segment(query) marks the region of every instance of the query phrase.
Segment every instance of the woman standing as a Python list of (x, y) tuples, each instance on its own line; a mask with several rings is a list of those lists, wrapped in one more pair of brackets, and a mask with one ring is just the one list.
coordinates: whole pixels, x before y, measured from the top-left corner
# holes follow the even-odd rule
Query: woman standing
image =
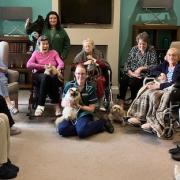
[(138, 34), (136, 38), (137, 44), (137, 45), (132, 48), (129, 53), (127, 61), (125, 64), (123, 75), (120, 78), (120, 92), (119, 96), (120, 102), (123, 106), (128, 87), (130, 87), (131, 92), (131, 96), (132, 100), (135, 99), (136, 96), (138, 91), (142, 85), (143, 83), (143, 78), (141, 77), (141, 73), (142, 73), (148, 69), (150, 65), (156, 65), (157, 63), (157, 57), (156, 52), (153, 47), (149, 45), (149, 37), (147, 33), (145, 32), (141, 32), (143, 33)]
[(68, 35), (65, 30), (61, 27), (60, 19), (58, 15), (55, 11), (52, 11), (48, 13), (45, 20), (45, 23), (42, 34), (46, 36), (47, 36), (48, 40), (49, 38), (50, 49), (53, 49), (57, 51), (62, 60), (64, 60), (67, 56), (70, 49), (70, 40)]
[[(37, 43), (36, 45), (37, 40), (41, 35), (45, 35), (49, 40), (50, 49), (53, 49), (57, 51), (62, 60), (63, 60), (67, 57), (70, 47), (70, 40), (68, 35), (64, 29), (61, 26), (59, 15), (54, 11), (50, 11), (47, 15), (45, 21), (44, 21), (42, 16), (39, 15), (37, 20), (33, 23), (31, 23), (29, 18), (26, 20), (25, 27), (27, 33), (29, 32), (30, 34), (29, 39), (34, 45), (32, 46), (35, 46), (35, 50), (39, 49), (38, 48)], [(34, 26), (31, 25), (33, 24)], [(44, 24), (43, 26), (41, 25)]]

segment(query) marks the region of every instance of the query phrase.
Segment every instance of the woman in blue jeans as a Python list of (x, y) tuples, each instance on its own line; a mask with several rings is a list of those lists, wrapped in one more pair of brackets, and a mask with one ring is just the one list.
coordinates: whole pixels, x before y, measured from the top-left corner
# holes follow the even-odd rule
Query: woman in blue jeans
[[(77, 135), (81, 138), (84, 138), (91, 135), (101, 132), (106, 131), (110, 133), (114, 133), (114, 128), (109, 120), (103, 120), (105, 119), (94, 121), (93, 117), (93, 113), (96, 107), (97, 100), (96, 91), (94, 86), (89, 83), (91, 82), (86, 81), (87, 77), (87, 75), (86, 68), (81, 64), (80, 64), (76, 66), (75, 73), (75, 81), (71, 81), (66, 84), (64, 90), (63, 95), (65, 95), (69, 88), (76, 87), (80, 91), (82, 100), (82, 104), (80, 105), (79, 106), (79, 110), (77, 116), (76, 122), (72, 124), (72, 121), (66, 120), (66, 119), (59, 123), (57, 127), (58, 131), (59, 134), (65, 137)], [(62, 107), (69, 106), (71, 106), (71, 104), (63, 98), (61, 103)]]

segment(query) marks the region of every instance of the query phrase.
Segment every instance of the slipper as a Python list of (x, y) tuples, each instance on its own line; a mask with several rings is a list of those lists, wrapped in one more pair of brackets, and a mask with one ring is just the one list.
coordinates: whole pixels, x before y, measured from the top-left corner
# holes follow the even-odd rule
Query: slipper
[(137, 126), (140, 126), (141, 124), (140, 120), (138, 118), (132, 117), (127, 120), (129, 124)]
[(38, 105), (35, 111), (35, 114), (33, 115), (38, 116), (42, 116), (42, 115), (44, 111), (44, 106), (42, 106)]
[[(154, 133), (151, 127), (150, 128), (149, 123), (145, 123), (145, 124), (141, 125), (142, 130), (148, 133), (153, 134), (154, 134)], [(145, 125), (147, 124), (149, 125)]]

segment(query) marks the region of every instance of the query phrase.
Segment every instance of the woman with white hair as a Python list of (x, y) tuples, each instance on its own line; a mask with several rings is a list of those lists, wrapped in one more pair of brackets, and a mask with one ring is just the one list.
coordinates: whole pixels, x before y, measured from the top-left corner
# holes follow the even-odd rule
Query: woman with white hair
[(150, 131), (152, 130), (156, 132), (158, 137), (164, 136), (163, 135), (163, 130), (165, 127), (164, 120), (163, 118), (165, 114), (169, 101), (169, 97), (173, 89), (173, 85), (179, 81), (180, 77), (180, 51), (176, 48), (170, 48), (167, 52), (164, 62), (162, 64), (158, 65), (152, 69), (151, 68), (151, 73), (159, 75), (156, 81), (150, 82), (148, 83), (140, 89), (137, 96), (133, 102), (132, 103), (127, 113), (128, 117), (132, 117), (127, 121), (131, 124), (137, 125), (141, 125), (142, 130)]
[[(95, 64), (99, 66), (101, 70), (102, 74), (103, 75), (96, 78), (96, 83), (97, 95), (99, 100), (99, 104), (100, 110), (106, 110), (103, 106), (103, 99), (104, 95), (105, 95), (107, 100), (109, 96), (108, 92), (105, 87), (107, 87), (109, 82), (109, 78), (108, 69), (110, 69), (110, 65), (109, 64), (105, 59), (103, 53), (95, 47), (94, 42), (92, 39), (88, 38), (83, 40), (82, 45), (83, 46), (82, 50), (78, 53), (74, 59), (73, 64), (75, 66), (80, 63), (84, 64), (86, 66), (93, 64)], [(105, 94), (104, 93), (105, 90)]]

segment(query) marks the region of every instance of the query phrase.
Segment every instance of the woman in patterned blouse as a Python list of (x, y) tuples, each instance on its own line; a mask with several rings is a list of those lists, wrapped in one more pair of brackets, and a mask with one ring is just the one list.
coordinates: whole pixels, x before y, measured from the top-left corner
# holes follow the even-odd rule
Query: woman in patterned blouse
[(143, 33), (138, 34), (136, 38), (137, 44), (136, 46), (132, 47), (132, 48), (129, 53), (127, 61), (125, 64), (123, 75), (120, 78), (120, 96), (119, 94), (120, 104), (124, 106), (124, 102), (126, 94), (128, 87), (130, 87), (131, 93), (131, 97), (132, 101), (136, 96), (138, 91), (142, 85), (143, 82), (142, 73), (146, 71), (149, 67), (149, 66), (157, 64), (157, 56), (154, 47), (149, 45), (149, 38), (147, 33), (145, 32), (141, 32)]

